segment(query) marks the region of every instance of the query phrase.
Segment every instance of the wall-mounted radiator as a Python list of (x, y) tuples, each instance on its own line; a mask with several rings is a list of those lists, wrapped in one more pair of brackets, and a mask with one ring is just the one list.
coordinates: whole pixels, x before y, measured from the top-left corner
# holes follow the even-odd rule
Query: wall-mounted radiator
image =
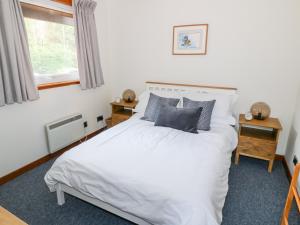
[(85, 135), (85, 130), (83, 124), (83, 115), (81, 114), (76, 114), (71, 116), (63, 118), (59, 120), (46, 124), (46, 131), (48, 140), (48, 144), (49, 152), (53, 153), (77, 141)]

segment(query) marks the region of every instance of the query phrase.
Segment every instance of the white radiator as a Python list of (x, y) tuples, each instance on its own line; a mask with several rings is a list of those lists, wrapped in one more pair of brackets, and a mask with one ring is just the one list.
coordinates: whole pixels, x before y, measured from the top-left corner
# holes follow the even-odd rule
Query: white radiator
[(82, 114), (76, 114), (71, 116), (63, 118), (59, 120), (46, 124), (46, 131), (48, 140), (48, 144), (49, 152), (53, 153), (77, 141), (83, 137), (85, 136), (85, 131), (83, 123), (84, 123)]

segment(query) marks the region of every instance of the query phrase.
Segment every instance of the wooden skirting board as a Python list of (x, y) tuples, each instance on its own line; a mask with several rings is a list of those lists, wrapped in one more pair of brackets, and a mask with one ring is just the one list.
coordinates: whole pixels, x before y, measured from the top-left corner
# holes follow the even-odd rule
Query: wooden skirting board
[[(17, 177), (49, 161), (50, 160), (59, 156), (65, 152), (78, 145), (83, 141), (86, 139), (85, 137), (80, 140), (54, 153), (50, 154), (47, 155), (33, 162), (28, 164), (23, 167), (12, 172), (0, 178), (0, 185), (1, 185), (8, 182), (8, 181), (12, 180)], [(106, 129), (106, 127), (103, 128), (98, 130), (88, 135), (87, 135), (87, 139), (89, 139), (95, 136), (100, 133)]]
[(289, 181), (290, 182), (292, 178), (292, 176), (288, 167), (287, 161), (286, 160), (284, 156), (282, 155), (276, 155), (275, 157), (275, 161), (276, 160), (282, 161), (285, 172), (287, 177)]

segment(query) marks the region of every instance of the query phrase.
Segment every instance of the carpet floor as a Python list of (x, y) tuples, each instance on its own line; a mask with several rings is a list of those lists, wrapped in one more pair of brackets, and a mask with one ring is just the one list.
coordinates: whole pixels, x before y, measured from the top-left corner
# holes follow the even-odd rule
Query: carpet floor
[[(55, 193), (50, 193), (44, 182), (43, 177), (54, 161), (50, 161), (37, 168), (26, 173), (10, 182), (0, 186), (0, 205), (7, 209), (31, 225), (131, 225), (132, 223), (82, 201), (72, 196), (66, 195), (66, 204), (61, 207), (56, 204), (56, 197)], [(222, 225), (275, 225), (280, 223), (280, 219), (285, 202), (289, 186), (282, 163), (278, 161), (274, 164), (273, 171), (270, 175), (267, 171), (267, 162), (243, 157), (241, 157), (240, 166), (232, 164), (229, 177), (229, 190), (223, 211), (223, 220)], [(300, 218), (295, 206), (291, 212), (290, 225), (300, 225)]]

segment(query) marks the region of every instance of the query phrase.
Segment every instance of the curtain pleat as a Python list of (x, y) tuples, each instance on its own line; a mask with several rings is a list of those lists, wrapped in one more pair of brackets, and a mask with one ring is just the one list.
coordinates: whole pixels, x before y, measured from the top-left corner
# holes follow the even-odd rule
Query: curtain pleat
[(81, 88), (84, 90), (98, 87), (104, 84), (103, 74), (101, 66), (96, 25), (95, 21), (94, 12), (97, 4), (92, 0), (74, 0), (73, 3), (74, 11), (74, 15), (76, 35), (77, 53), (79, 73), (80, 78)]
[(4, 106), (5, 104), (20, 103), (30, 100), (35, 100), (39, 98), (38, 92), (34, 82), (33, 71), (30, 56), (26, 31), (22, 12), (20, 4), (18, 0), (0, 0), (0, 106)]

